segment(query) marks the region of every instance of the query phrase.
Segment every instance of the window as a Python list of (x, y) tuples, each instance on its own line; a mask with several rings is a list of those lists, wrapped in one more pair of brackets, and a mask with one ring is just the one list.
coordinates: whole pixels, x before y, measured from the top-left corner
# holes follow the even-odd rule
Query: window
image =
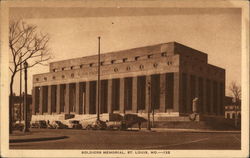
[(115, 60), (111, 60), (111, 64), (114, 64)]
[(149, 57), (147, 58), (152, 58), (154, 56), (151, 54), (147, 56)]
[(64, 74), (63, 76), (62, 74), (62, 78), (65, 78)]
[(66, 68), (62, 67), (62, 71), (64, 71), (64, 69)]
[(81, 68), (84, 66), (81, 64), (80, 67)]
[(39, 78), (36, 78), (36, 81), (39, 81)]
[(51, 70), (54, 72), (56, 72), (56, 69)]
[(131, 69), (129, 65), (127, 68), (128, 71)]
[(73, 67), (75, 66), (71, 66), (71, 69), (75, 68)]
[(123, 58), (123, 62), (126, 62), (127, 60), (127, 58)]
[(118, 68), (114, 68), (114, 72), (118, 72)]
[(144, 68), (144, 65), (140, 65), (139, 68), (142, 69)]
[(89, 67), (92, 67), (93, 65), (93, 63), (91, 63), (90, 62)]
[(44, 77), (44, 80), (47, 81), (47, 77)]
[(72, 79), (74, 77), (74, 73), (72, 73), (71, 75)]
[(163, 52), (162, 54), (161, 52), (161, 56), (167, 56), (167, 52)]
[(153, 67), (157, 68), (158, 64), (156, 62), (155, 64), (154, 62)]
[(101, 64), (99, 65), (104, 65), (104, 61), (103, 61), (99, 63)]
[(235, 119), (235, 113), (233, 113), (232, 116), (233, 119)]
[(136, 62), (139, 58), (139, 56), (136, 56), (135, 58)]
[(53, 76), (52, 78), (55, 79), (57, 77)]

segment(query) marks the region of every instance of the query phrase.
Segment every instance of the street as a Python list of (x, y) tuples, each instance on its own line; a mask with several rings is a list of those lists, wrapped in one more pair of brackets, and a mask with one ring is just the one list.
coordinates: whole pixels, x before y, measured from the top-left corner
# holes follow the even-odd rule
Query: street
[(83, 149), (132, 149), (136, 150), (157, 149), (195, 149), (199, 150), (206, 149), (217, 150), (222, 149), (239, 150), (241, 147), (241, 133), (234, 133), (226, 132), (228, 133), (200, 132), (159, 131), (153, 131), (149, 132), (145, 130), (139, 131), (125, 131), (85, 130), (61, 129), (32, 129), (32, 132), (37, 132), (37, 134), (41, 133), (49, 135), (59, 135), (68, 136), (68, 138), (56, 140), (38, 141), (30, 142), (14, 143), (10, 143), (10, 149)]

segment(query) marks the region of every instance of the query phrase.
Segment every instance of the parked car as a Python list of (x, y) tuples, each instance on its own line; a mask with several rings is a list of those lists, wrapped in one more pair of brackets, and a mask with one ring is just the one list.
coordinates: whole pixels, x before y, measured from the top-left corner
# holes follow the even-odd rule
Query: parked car
[(17, 122), (13, 123), (13, 128), (14, 130), (18, 130), (22, 131), (24, 127), (24, 121), (19, 122), (21, 121), (15, 121)]
[(58, 129), (64, 129), (69, 127), (61, 122), (62, 121), (57, 120), (56, 121), (52, 121), (50, 124), (49, 128)]
[(144, 121), (143, 118), (136, 116), (138, 115), (130, 114), (125, 114), (125, 115), (122, 121), (126, 124), (126, 128), (130, 128), (134, 125), (140, 123), (138, 122), (143, 122)]
[(106, 122), (105, 122), (101, 120), (95, 120), (97, 121), (89, 122), (85, 127), (85, 129), (90, 130), (90, 129), (97, 130), (102, 130), (107, 129), (107, 125)]
[(30, 127), (33, 128), (47, 128), (47, 122), (44, 120), (41, 120), (37, 121), (31, 121), (30, 123)]
[(82, 125), (81, 125), (79, 120), (70, 120), (66, 121), (66, 126), (67, 124), (68, 128), (78, 129), (82, 129)]
[(116, 129), (120, 130), (122, 126), (122, 122), (120, 121), (106, 121), (107, 129)]

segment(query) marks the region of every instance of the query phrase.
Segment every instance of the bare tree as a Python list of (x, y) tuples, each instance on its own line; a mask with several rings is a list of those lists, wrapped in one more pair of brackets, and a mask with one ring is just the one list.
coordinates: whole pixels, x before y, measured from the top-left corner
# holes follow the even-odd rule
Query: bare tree
[(233, 97), (235, 105), (235, 124), (236, 128), (238, 124), (238, 117), (237, 112), (238, 114), (238, 109), (242, 109), (240, 108), (241, 102), (241, 89), (240, 85), (239, 85), (234, 81), (232, 82), (231, 83), (229, 87), (229, 91), (230, 89), (231, 94)]
[(23, 69), (22, 65), (26, 62), (29, 63), (28, 69), (29, 68), (33, 67), (38, 64), (42, 64), (50, 59), (50, 54), (48, 46), (49, 38), (48, 34), (43, 34), (37, 30), (37, 26), (33, 25), (26, 24), (24, 21), (20, 20), (17, 21), (11, 21), (9, 27), (9, 39), (10, 59), (10, 63), (11, 63), (9, 68), (11, 73), (10, 86), (10, 92), (9, 113), (10, 133), (12, 133), (12, 124), (13, 98), (13, 89), (14, 79), (17, 73)]

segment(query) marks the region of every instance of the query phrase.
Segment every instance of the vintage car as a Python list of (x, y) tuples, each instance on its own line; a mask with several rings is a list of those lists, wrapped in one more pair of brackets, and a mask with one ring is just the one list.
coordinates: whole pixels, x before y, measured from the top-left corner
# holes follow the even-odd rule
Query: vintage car
[(56, 129), (64, 129), (68, 128), (68, 126), (64, 124), (60, 121), (58, 120), (54, 120), (56, 121), (52, 121), (49, 126), (49, 128)]
[(112, 129), (110, 130), (115, 129), (116, 129), (120, 130), (122, 126), (122, 122), (120, 121), (106, 121), (107, 129)]
[(125, 125), (127, 129), (128, 128), (129, 128), (136, 124), (138, 124), (140, 120), (138, 116), (133, 114), (125, 114), (122, 121), (127, 125)]
[(68, 120), (64, 122), (65, 124), (68, 128), (77, 129), (82, 129), (82, 125), (81, 125), (79, 120)]
[(18, 130), (22, 131), (24, 127), (24, 121), (19, 122), (21, 121), (15, 121), (17, 122), (13, 123), (13, 128), (14, 130)]
[(47, 128), (47, 122), (44, 120), (40, 120), (36, 121), (31, 121), (30, 123), (30, 127), (33, 128)]
[(90, 130), (90, 129), (95, 130), (102, 130), (107, 129), (107, 127), (106, 122), (105, 122), (101, 120), (94, 120), (96, 121), (92, 121), (85, 123), (85, 129)]

